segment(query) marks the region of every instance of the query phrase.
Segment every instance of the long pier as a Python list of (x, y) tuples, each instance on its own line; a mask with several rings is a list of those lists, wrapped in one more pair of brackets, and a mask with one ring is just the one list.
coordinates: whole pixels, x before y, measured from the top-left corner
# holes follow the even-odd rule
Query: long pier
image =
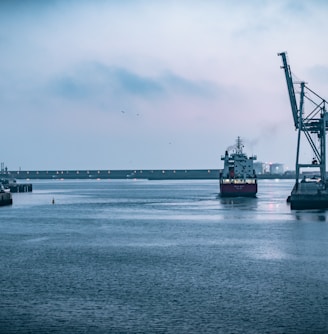
[[(134, 170), (26, 170), (10, 171), (8, 170), (4, 173), (0, 173), (0, 178), (4, 176), (19, 180), (46, 179), (137, 179), (160, 180), (183, 180), (191, 179), (196, 180), (215, 179), (219, 179), (220, 169), (171, 169), (139, 170)], [(278, 178), (289, 179), (294, 178), (294, 175), (281, 175), (265, 174), (263, 175), (258, 175), (258, 179), (267, 179)]]
[(179, 169), (175, 170), (169, 169), (164, 169), (160, 170), (155, 170), (39, 170), (32, 170), (6, 171), (6, 175), (2, 174), (4, 176), (10, 177), (18, 180), (21, 179), (27, 180), (32, 179), (147, 179), (151, 180), (172, 179), (218, 179), (220, 170), (218, 169), (211, 169), (205, 170), (201, 169), (197, 170), (185, 170)]

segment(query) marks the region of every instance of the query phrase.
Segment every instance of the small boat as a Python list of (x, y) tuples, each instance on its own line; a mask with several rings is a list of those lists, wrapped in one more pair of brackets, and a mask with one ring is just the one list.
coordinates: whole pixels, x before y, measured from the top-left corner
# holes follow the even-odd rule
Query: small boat
[(243, 151), (243, 145), (240, 137), (238, 137), (235, 146), (231, 147), (225, 151), (225, 155), (220, 158), (224, 161), (224, 167), (220, 175), (220, 197), (256, 197), (257, 191), (257, 179), (253, 164), (254, 160), (256, 160), (256, 156), (247, 156)]

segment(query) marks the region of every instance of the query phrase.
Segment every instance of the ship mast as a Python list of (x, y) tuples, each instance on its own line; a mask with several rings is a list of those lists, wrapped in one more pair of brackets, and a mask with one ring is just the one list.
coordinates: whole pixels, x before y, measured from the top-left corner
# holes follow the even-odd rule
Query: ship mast
[(242, 141), (240, 137), (238, 135), (236, 142), (236, 153), (238, 154), (242, 154), (242, 150), (244, 146), (242, 143)]

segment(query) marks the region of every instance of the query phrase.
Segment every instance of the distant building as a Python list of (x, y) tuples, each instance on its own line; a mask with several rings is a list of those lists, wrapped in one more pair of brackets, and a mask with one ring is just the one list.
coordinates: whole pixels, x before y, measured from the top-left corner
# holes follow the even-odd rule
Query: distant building
[(278, 163), (271, 163), (269, 166), (269, 173), (272, 174), (283, 174), (284, 172), (284, 164)]
[(255, 172), (258, 175), (260, 175), (265, 173), (265, 163), (259, 162), (254, 162), (253, 165)]
[(277, 175), (281, 175), (285, 173), (285, 165), (280, 163), (272, 163), (254, 162), (253, 167), (254, 165), (254, 169), (257, 175), (270, 174)]

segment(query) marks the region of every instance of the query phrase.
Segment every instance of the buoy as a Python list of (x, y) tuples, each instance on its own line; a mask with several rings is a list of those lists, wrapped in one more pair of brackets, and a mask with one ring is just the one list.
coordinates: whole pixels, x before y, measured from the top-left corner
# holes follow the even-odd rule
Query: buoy
[(55, 201), (53, 197), (52, 202), (52, 204), (55, 204)]

